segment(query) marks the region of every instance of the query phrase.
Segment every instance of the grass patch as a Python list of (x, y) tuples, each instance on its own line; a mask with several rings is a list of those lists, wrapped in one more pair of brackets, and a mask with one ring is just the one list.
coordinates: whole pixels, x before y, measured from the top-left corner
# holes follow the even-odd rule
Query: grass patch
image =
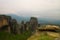
[(54, 40), (55, 38), (49, 36), (42, 33), (40, 36), (39, 40)]
[(17, 35), (7, 33), (5, 32), (0, 32), (0, 40), (27, 40), (27, 38), (32, 34), (29, 32), (25, 32), (22, 34), (15, 34)]

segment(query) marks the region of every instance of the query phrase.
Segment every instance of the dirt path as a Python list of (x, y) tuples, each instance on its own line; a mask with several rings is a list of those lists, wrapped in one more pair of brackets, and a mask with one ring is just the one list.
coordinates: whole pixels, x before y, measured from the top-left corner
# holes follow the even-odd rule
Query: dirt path
[[(52, 38), (52, 39), (56, 40), (60, 40), (60, 36), (59, 33), (48, 32), (47, 34), (49, 39), (50, 40), (51, 36)], [(43, 33), (36, 32), (36, 33), (32, 35), (32, 36), (27, 39), (28, 40), (39, 40), (42, 34), (45, 34)], [(46, 39), (47, 36), (44, 35)]]
[(37, 32), (34, 34), (29, 38), (26, 40), (38, 40), (40, 37), (40, 33)]

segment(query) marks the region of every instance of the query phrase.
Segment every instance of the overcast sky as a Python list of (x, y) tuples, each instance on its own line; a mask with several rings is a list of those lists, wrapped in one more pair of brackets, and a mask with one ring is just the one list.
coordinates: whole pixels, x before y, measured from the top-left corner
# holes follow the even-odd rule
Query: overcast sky
[(60, 19), (59, 16), (60, 18), (60, 0), (0, 0), (0, 14), (11, 14), (11, 13), (21, 16), (19, 15), (25, 16), (29, 16), (42, 17), (51, 18), (56, 19)]

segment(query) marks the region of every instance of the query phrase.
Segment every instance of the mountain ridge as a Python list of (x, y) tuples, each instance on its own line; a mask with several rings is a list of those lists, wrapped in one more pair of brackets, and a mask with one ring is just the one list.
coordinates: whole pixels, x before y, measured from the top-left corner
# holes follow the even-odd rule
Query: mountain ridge
[[(59, 24), (60, 26), (60, 20), (56, 20), (48, 18), (36, 18), (38, 19), (38, 23), (43, 24)], [(22, 15), (20, 16), (13, 14), (7, 14), (10, 16), (14, 19), (15, 19), (19, 22), (23, 21), (21, 20), (25, 21), (25, 22), (30, 20), (30, 15), (29, 17), (27, 16), (23, 17)]]

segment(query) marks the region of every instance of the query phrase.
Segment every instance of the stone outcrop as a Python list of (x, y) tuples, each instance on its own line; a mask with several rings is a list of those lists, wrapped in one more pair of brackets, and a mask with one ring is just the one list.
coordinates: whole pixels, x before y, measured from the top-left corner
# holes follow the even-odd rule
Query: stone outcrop
[(16, 20), (17, 19), (12, 19), (11, 16), (1, 15), (0, 16), (0, 31), (4, 31), (3, 30), (7, 32), (17, 34), (18, 32), (18, 34), (26, 32), (24, 31), (29, 31), (29, 30), (33, 32), (35, 31), (38, 25), (38, 21), (36, 17), (31, 17), (29, 22), (24, 23), (24, 21), (21, 21), (21, 24), (18, 24)]
[(60, 27), (59, 26), (51, 25), (44, 25), (46, 26), (38, 27), (39, 32), (40, 31), (47, 31), (56, 32), (60, 32)]
[(10, 22), (11, 24), (10, 20), (11, 22), (11, 17), (9, 16), (4, 15), (0, 15), (0, 31), (5, 30), (6, 32), (10, 32)]
[(17, 33), (17, 21), (16, 20), (11, 18), (11, 16), (4, 15), (0, 15), (0, 31), (5, 31), (11, 33)]
[(38, 21), (36, 17), (31, 17), (30, 19), (30, 23), (31, 27), (30, 27), (32, 32), (34, 32), (36, 30), (38, 23)]
[(11, 32), (16, 34), (17, 32), (17, 27), (18, 27), (16, 19), (12, 19), (11, 24)]
[(25, 30), (24, 31), (25, 27), (24, 29), (25, 25), (24, 27), (24, 21), (22, 21), (20, 26), (21, 28), (20, 27), (20, 31), (22, 34)]

